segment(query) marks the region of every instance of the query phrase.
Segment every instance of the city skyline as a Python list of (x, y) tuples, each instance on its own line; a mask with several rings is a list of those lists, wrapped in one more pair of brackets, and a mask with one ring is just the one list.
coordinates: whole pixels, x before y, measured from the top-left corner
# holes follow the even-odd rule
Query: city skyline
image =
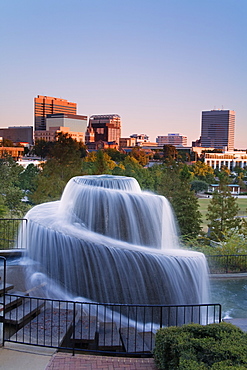
[(1, 44), (2, 56), (0, 61), (1, 73), (0, 96), (0, 127), (32, 125), (34, 112), (33, 98), (38, 95), (45, 95), (66, 99), (77, 104), (77, 114), (88, 116), (100, 114), (119, 114), (122, 122), (122, 136), (126, 137), (134, 133), (146, 133), (153, 142), (157, 136), (177, 132), (188, 137), (188, 145), (200, 137), (202, 111), (217, 109), (232, 110), (236, 111), (235, 147), (241, 149), (247, 148), (247, 119), (246, 92), (247, 83), (246, 64), (247, 54), (246, 50), (247, 26), (245, 20), (247, 5), (246, 1), (220, 0), (204, 2), (193, 0), (186, 2), (182, 0), (167, 1), (135, 0), (118, 1), (108, 0), (101, 2), (96, 0), (86, 1), (73, 0), (69, 1), (45, 0), (41, 3), (26, 0), (21, 2), (15, 0), (1, 4)]

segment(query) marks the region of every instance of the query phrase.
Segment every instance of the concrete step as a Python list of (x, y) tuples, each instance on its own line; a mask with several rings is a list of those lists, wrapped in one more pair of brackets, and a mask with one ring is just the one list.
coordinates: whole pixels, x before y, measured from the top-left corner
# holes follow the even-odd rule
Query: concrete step
[(89, 317), (88, 315), (84, 315), (79, 318), (79, 319), (75, 326), (75, 330), (74, 335), (72, 332), (71, 338), (72, 342), (77, 343), (84, 343), (89, 344), (94, 342), (95, 340), (98, 325), (97, 320), (98, 319), (94, 316)]
[(155, 334), (153, 332), (149, 331), (150, 332), (138, 332), (139, 336), (141, 336), (141, 337), (144, 341), (146, 345), (150, 350), (151, 353), (154, 349), (155, 345)]
[(123, 351), (123, 348), (119, 332), (117, 329), (116, 323), (108, 322), (100, 322), (99, 325), (98, 347), (99, 350), (103, 350), (108, 351), (106, 350), (113, 351)]
[(11, 341), (15, 341), (34, 345), (54, 347), (61, 347), (68, 333), (71, 335), (71, 331), (73, 320), (73, 310), (52, 308), (47, 308), (32, 320), (15, 333), (10, 339)]
[[(5, 313), (18, 306), (22, 303), (23, 297), (27, 296), (27, 293), (14, 291), (16, 292), (11, 292), (11, 295), (6, 295), (5, 298)], [(0, 299), (0, 305), (2, 305), (3, 305), (4, 297), (4, 296), (1, 296)], [(0, 306), (0, 312), (4, 311), (3, 310), (3, 306), (2, 307)]]
[(132, 327), (121, 327), (120, 329), (120, 333), (121, 337), (124, 347), (125, 351), (131, 353), (150, 353), (152, 349), (148, 347), (145, 342), (142, 336), (138, 333), (136, 329)]
[[(14, 287), (14, 285), (12, 284), (7, 284), (6, 282), (5, 287), (5, 292), (6, 292), (13, 289)], [(4, 284), (2, 283), (0, 283), (0, 295), (1, 297), (4, 293)]]
[(11, 310), (5, 314), (5, 323), (8, 324), (14, 325), (18, 327), (22, 326), (23, 325), (34, 317), (39, 313), (41, 309), (44, 305), (44, 301), (40, 300), (42, 299), (33, 300), (30, 298), (25, 298), (25, 302), (24, 300), (21, 305)]

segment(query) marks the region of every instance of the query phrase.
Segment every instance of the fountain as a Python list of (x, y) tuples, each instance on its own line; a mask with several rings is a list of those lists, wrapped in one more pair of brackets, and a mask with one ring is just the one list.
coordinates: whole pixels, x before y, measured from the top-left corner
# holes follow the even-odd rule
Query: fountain
[(45, 275), (73, 297), (79, 296), (92, 301), (103, 303), (150, 304), (198, 304), (207, 302), (208, 281), (206, 259), (202, 253), (182, 250), (179, 245), (173, 213), (168, 201), (164, 197), (141, 191), (138, 182), (133, 178), (118, 176), (101, 175), (73, 177), (68, 183), (60, 201), (46, 203), (33, 207), (27, 214), (26, 240), (28, 247), (28, 257), (35, 262), (33, 276), (27, 280), (34, 285), (35, 277)]

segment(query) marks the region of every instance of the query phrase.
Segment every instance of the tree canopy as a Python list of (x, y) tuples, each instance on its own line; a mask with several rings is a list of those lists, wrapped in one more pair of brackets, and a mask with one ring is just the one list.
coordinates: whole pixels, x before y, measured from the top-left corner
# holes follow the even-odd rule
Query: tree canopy
[(210, 238), (217, 241), (224, 240), (226, 234), (232, 231), (236, 230), (236, 228), (240, 227), (241, 221), (237, 216), (239, 209), (236, 199), (232, 196), (229, 188), (225, 182), (221, 182), (218, 189), (214, 191), (213, 195), (208, 206), (206, 217), (208, 221), (208, 226), (210, 230)]

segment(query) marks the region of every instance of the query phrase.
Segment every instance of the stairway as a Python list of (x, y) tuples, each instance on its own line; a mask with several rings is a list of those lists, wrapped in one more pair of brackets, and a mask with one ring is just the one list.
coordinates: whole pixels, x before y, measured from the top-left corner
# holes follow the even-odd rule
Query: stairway
[[(139, 332), (136, 328), (123, 326), (113, 322), (102, 321), (95, 316), (89, 315), (85, 312), (80, 312), (75, 311), (73, 303), (67, 302), (46, 300), (41, 298), (34, 298), (29, 296), (27, 292), (15, 292), (12, 284), (7, 284), (6, 287), (7, 294), (5, 296), (5, 339), (19, 343), (67, 349), (72, 348), (80, 350), (89, 350), (126, 353), (151, 354), (154, 347), (155, 339), (153, 332)], [(3, 322), (3, 309), (4, 289), (0, 284), (0, 321)]]
[[(13, 284), (5, 284), (5, 291), (6, 293), (4, 297), (4, 288), (3, 284), (0, 284), (0, 322), (3, 322), (3, 318), (4, 314), (5, 314), (4, 321), (8, 330), (11, 326), (11, 330), (6, 331), (12, 332), (18, 330), (40, 313), (41, 310), (44, 304), (43, 300), (34, 300), (28, 297), (28, 293), (24, 292), (14, 291), (14, 287)], [(4, 311), (4, 303), (5, 305), (5, 312)]]

